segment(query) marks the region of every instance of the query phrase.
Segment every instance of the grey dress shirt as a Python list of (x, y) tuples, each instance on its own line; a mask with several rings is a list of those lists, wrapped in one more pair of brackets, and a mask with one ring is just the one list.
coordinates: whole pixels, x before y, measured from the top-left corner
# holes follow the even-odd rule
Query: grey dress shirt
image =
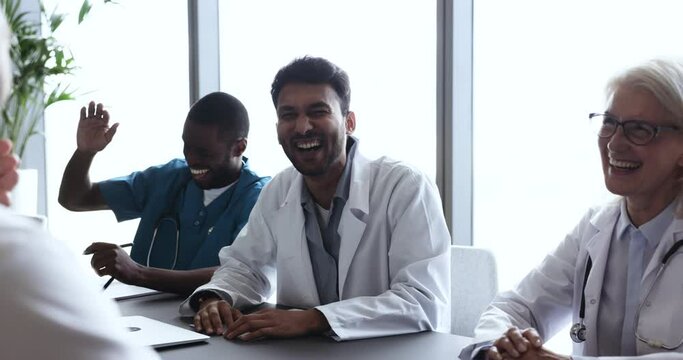
[(347, 159), (344, 170), (337, 185), (330, 210), (330, 216), (326, 226), (318, 220), (318, 212), (315, 201), (303, 182), (301, 205), (304, 211), (305, 223), (305, 230), (312, 268), (321, 305), (339, 301), (338, 284), (338, 264), (340, 244), (340, 237), (338, 231), (342, 211), (349, 196), (352, 163), (356, 150), (357, 139), (350, 136), (347, 139)]

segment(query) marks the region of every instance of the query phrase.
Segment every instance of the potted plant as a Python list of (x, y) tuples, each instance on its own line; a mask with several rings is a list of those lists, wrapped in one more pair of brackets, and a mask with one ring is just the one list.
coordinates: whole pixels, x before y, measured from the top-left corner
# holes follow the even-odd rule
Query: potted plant
[(55, 13), (48, 14), (41, 4), (41, 16), (44, 27), (29, 18), (31, 14), (19, 9), (20, 0), (0, 0), (1, 5), (12, 33), (10, 53), (13, 64), (13, 83), (11, 92), (1, 113), (2, 117), (0, 124), (0, 137), (10, 139), (14, 144), (16, 154), (22, 159), (28, 140), (39, 133), (37, 126), (46, 108), (57, 102), (73, 99), (73, 93), (63, 81), (66, 76), (72, 75), (75, 69), (73, 56), (58, 43), (53, 35), (64, 20), (64, 15)]
[[(40, 133), (38, 126), (46, 108), (60, 101), (74, 99), (74, 92), (67, 83), (68, 77), (74, 74), (75, 67), (73, 55), (57, 41), (54, 35), (65, 19), (65, 15), (53, 11), (49, 14), (41, 3), (39, 22), (35, 15), (21, 9), (20, 4), (21, 0), (0, 0), (0, 3), (11, 32), (10, 56), (13, 64), (13, 82), (10, 94), (0, 114), (0, 138), (9, 138), (14, 144), (14, 150), (20, 159), (23, 158), (29, 140)], [(37, 205), (37, 171), (33, 169), (24, 170), (19, 184), (15, 189), (13, 196), (16, 210), (33, 214)], [(89, 0), (84, 0), (79, 13), (78, 23), (82, 22), (92, 7)], [(104, 0), (105, 4), (112, 0)]]

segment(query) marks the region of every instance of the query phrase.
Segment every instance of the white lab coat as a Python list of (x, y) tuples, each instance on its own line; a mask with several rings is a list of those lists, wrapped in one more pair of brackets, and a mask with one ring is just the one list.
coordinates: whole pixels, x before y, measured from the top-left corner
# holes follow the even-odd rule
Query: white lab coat
[[(578, 344), (574, 343), (573, 354), (598, 357), (596, 324), (604, 275), (612, 233), (620, 212), (620, 200), (602, 207), (591, 209), (583, 218), (578, 225), (553, 252), (548, 255), (539, 266), (524, 278), (515, 290), (503, 293), (496, 297), (481, 318), (475, 332), (475, 342), (497, 339), (512, 325), (522, 328), (532, 327), (537, 329), (542, 338), (548, 339), (565, 326), (571, 317), (573, 323), (578, 322), (583, 283), (588, 255), (592, 258), (592, 268), (586, 284), (585, 293), (586, 305), (584, 323), (587, 330), (585, 342)], [(645, 301), (646, 290), (652, 285), (664, 255), (678, 239), (683, 238), (683, 220), (675, 219), (666, 231), (644, 273), (640, 303), (647, 302), (642, 308), (637, 328), (639, 333), (653, 339), (662, 339), (669, 343), (678, 342), (683, 336), (683, 255), (671, 256), (668, 266)], [(661, 352), (651, 357), (657, 359), (683, 359), (683, 346), (672, 352), (652, 347), (641, 341), (636, 341), (638, 355)], [(612, 360), (630, 357), (609, 357)], [(571, 341), (568, 333), (566, 341)]]
[(26, 359), (113, 360), (131, 359), (144, 360), (159, 359), (158, 355), (150, 348), (132, 344), (121, 320), (117, 306), (103, 295), (100, 288), (83, 274), (74, 256), (61, 241), (53, 238), (35, 223), (12, 212), (0, 205), (0, 343), (2, 350), (0, 358), (8, 360)]
[[(263, 303), (270, 294), (273, 275), (277, 274), (277, 300), (279, 304), (300, 308), (316, 308), (325, 315), (338, 341), (432, 330), (448, 332), (450, 327), (450, 236), (446, 226), (437, 189), (424, 174), (401, 163), (384, 158), (369, 161), (357, 153), (352, 164), (350, 192), (338, 229), (341, 239), (338, 267), (340, 301), (320, 306), (306, 239), (301, 194), (304, 185), (302, 176), (292, 167), (278, 175), (265, 187), (253, 209), (247, 224), (231, 246), (223, 248), (219, 254), (221, 265), (208, 284), (198, 288), (196, 292), (209, 289), (230, 297), (237, 308)], [(186, 314), (189, 308), (187, 300), (180, 309)]]

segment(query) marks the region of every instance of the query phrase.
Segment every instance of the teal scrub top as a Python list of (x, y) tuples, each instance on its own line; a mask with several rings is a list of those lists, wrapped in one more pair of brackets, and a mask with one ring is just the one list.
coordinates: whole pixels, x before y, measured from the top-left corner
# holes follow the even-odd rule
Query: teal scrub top
[(230, 245), (245, 224), (260, 192), (270, 178), (259, 176), (249, 169), (247, 157), (243, 157), (243, 165), (238, 182), (227, 190), (207, 206), (203, 205), (204, 191), (192, 180), (188, 165), (183, 159), (175, 159), (164, 165), (156, 166), (129, 175), (100, 182), (99, 187), (107, 203), (119, 222), (136, 218), (140, 220), (131, 251), (131, 258), (139, 264), (159, 268), (185, 270), (216, 266), (219, 265), (218, 251), (223, 247)]

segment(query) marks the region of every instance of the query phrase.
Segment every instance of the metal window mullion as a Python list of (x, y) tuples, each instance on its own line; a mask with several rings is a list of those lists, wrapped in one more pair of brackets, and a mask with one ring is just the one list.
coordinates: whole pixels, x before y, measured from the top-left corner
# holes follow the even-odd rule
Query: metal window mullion
[(206, 94), (220, 90), (220, 57), (218, 11), (218, 0), (188, 0), (189, 61), (190, 91), (190, 105)]
[(473, 238), (472, 223), (473, 202), (472, 163), (472, 117), (473, 21), (473, 0), (438, 0), (437, 5), (437, 114), (437, 184), (441, 192), (446, 220), (452, 235), (453, 244), (464, 245), (472, 245)]

